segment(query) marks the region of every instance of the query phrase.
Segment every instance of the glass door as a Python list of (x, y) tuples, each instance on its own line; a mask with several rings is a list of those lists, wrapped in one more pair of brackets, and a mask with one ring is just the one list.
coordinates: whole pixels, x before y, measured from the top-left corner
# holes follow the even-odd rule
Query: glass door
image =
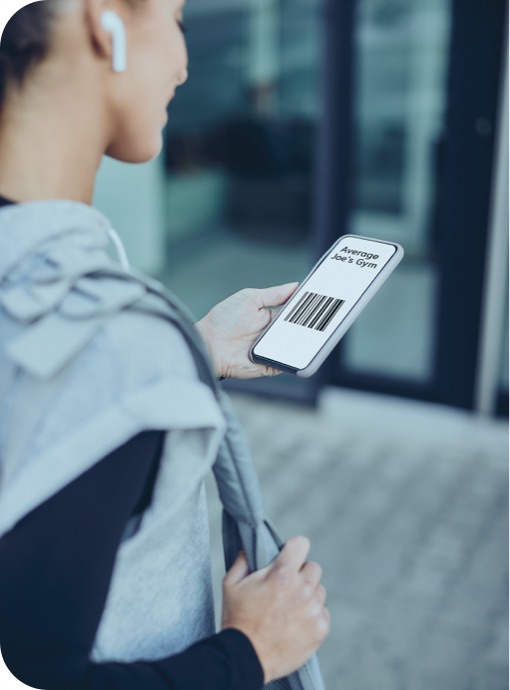
[[(498, 95), (500, 91), (506, 3), (500, 0), (485, 6), (471, 0), (353, 0), (345, 3), (325, 2), (335, 29), (328, 40), (350, 43), (349, 51), (335, 65), (349, 71), (352, 101), (342, 111), (341, 93), (332, 101), (338, 121), (345, 120), (343, 138), (332, 155), (348, 152), (346, 164), (338, 166), (334, 175), (345, 201), (339, 205), (330, 194), (327, 200), (347, 232), (401, 243), (406, 257), (343, 340), (324, 380), (348, 386), (435, 400), (472, 409), (473, 405), (481, 326), (482, 299), (493, 174)], [(324, 246), (338, 233), (331, 213), (321, 230)], [(328, 88), (335, 90), (336, 77), (329, 75)]]
[(446, 106), (451, 7), (448, 0), (360, 0), (356, 7), (354, 48), (355, 56), (354, 146), (352, 173), (352, 204), (347, 232), (399, 242), (404, 247), (406, 260), (352, 329), (342, 355), (345, 364), (351, 372), (372, 373), (422, 381), (428, 380), (433, 374), (438, 275), (433, 253), (433, 218), (435, 183), (435, 152), (443, 132)]

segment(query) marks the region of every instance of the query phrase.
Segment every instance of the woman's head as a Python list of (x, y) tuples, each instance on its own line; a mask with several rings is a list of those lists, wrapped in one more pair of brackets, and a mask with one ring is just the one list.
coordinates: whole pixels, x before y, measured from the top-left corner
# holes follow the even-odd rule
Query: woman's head
[[(19, 102), (25, 109), (53, 93), (68, 94), (82, 100), (79, 107), (90, 110), (91, 117), (100, 119), (104, 138), (104, 152), (119, 160), (134, 162), (149, 160), (159, 153), (161, 146), (161, 132), (166, 120), (166, 108), (176, 89), (187, 77), (187, 52), (180, 25), (184, 0), (42, 0), (26, 6), (13, 16), (5, 28), (0, 44), (0, 114)], [(127, 69), (120, 74), (112, 70), (112, 34), (101, 22), (102, 15), (107, 10), (115, 12), (125, 27), (127, 54)]]

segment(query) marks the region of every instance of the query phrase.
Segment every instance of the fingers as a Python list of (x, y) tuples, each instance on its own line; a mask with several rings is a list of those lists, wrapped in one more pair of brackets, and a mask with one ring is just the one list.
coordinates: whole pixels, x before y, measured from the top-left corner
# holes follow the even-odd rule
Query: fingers
[(311, 585), (316, 586), (320, 583), (322, 576), (323, 572), (321, 566), (315, 562), (307, 561), (301, 569), (301, 573), (306, 581), (310, 583)]
[(224, 584), (228, 586), (235, 585), (245, 578), (249, 573), (249, 567), (245, 552), (240, 552), (224, 579)]
[[(317, 586), (316, 595), (316, 600), (321, 607), (324, 607), (327, 597), (327, 591), (324, 586), (321, 584)], [(329, 617), (329, 611), (328, 613), (328, 619)]]
[(288, 540), (278, 556), (274, 562), (274, 565), (278, 567), (287, 567), (293, 570), (300, 571), (305, 561), (310, 549), (310, 541), (305, 537), (299, 535)]
[(329, 634), (331, 626), (331, 616), (329, 611), (327, 608), (323, 608), (322, 614), (323, 622), (323, 629), (324, 639)]
[(260, 374), (264, 377), (273, 377), (279, 375), (283, 373), (282, 371), (268, 366), (261, 365), (261, 367), (264, 367), (259, 371), (263, 372)]

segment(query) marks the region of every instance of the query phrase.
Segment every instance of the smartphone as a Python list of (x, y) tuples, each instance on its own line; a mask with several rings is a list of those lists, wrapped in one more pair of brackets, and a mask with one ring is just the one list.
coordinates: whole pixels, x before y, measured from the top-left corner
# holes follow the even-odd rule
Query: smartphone
[(370, 300), (402, 259), (404, 254), (402, 247), (395, 243), (354, 235), (346, 235), (339, 238), (317, 263), (276, 317), (251, 348), (249, 355), (252, 360), (301, 377), (308, 377), (315, 373)]

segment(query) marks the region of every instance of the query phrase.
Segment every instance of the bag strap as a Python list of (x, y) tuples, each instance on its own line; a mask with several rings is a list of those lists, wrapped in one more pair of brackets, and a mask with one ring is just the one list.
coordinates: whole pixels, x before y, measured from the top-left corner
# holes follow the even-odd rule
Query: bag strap
[(221, 501), (226, 511), (236, 519), (246, 523), (254, 528), (263, 523), (264, 516), (262, 497), (257, 476), (251, 459), (250, 452), (228, 398), (221, 389), (212, 369), (209, 356), (188, 311), (179, 301), (160, 286), (146, 280), (144, 275), (143, 281), (153, 298), (150, 302), (146, 296), (131, 308), (141, 308), (147, 309), (164, 317), (177, 327), (183, 336), (193, 356), (200, 380), (211, 388), (224, 414), (227, 424), (227, 432), (223, 440), (213, 469)]

